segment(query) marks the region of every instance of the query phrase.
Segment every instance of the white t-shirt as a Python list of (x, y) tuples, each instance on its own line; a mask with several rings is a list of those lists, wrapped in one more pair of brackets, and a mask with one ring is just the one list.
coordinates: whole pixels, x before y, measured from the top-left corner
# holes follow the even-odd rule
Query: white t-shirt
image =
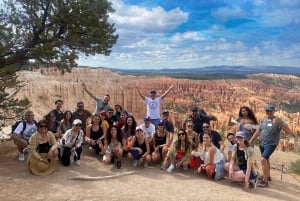
[[(29, 140), (32, 134), (37, 131), (37, 128), (34, 122), (33, 124), (28, 124), (26, 121), (26, 128), (23, 133), (21, 137), (27, 140)], [(23, 122), (20, 122), (16, 128), (13, 132), (17, 134), (18, 135), (20, 135), (23, 129)]]
[(162, 102), (162, 98), (160, 97), (156, 97), (154, 100), (148, 97), (145, 97), (145, 102), (147, 106), (147, 116), (150, 116), (151, 119), (160, 119), (160, 105)]
[(155, 132), (155, 127), (151, 122), (148, 128), (145, 127), (145, 123), (144, 123), (140, 125), (140, 129), (141, 127), (143, 131), (145, 137), (147, 137), (147, 139), (150, 139)]

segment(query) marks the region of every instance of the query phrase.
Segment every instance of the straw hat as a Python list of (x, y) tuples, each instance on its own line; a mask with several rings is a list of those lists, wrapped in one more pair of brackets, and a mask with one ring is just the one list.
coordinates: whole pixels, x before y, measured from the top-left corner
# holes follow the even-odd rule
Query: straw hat
[(40, 153), (41, 157), (45, 160), (43, 161), (41, 161), (35, 158), (36, 157), (31, 157), (29, 164), (30, 170), (31, 170), (33, 174), (40, 176), (45, 176), (50, 174), (54, 172), (57, 166), (57, 161), (55, 158), (51, 158), (51, 161), (48, 163), (43, 162), (46, 161), (47, 161), (47, 153)]

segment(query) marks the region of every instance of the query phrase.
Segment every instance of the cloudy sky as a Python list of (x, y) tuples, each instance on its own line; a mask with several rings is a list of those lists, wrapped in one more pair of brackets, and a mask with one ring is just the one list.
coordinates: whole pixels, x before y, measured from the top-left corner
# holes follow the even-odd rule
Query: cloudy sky
[(111, 55), (107, 57), (100, 55), (89, 57), (82, 56), (78, 61), (79, 65), (98, 67), (141, 69), (142, 68), (152, 69), (167, 68), (187, 68), (220, 65), (234, 65), (257, 66), (267, 65), (284, 66), (295, 66), (300, 67), (300, 0), (111, 0), (116, 11), (112, 14), (110, 19), (116, 26), (119, 37), (117, 44), (113, 47)]

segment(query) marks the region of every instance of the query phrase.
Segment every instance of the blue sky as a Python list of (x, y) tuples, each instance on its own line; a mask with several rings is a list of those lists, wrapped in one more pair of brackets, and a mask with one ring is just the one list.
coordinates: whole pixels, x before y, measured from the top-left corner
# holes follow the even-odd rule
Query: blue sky
[(116, 11), (111, 16), (111, 20), (116, 26), (119, 37), (118, 43), (113, 47), (111, 55), (107, 57), (99, 55), (91, 57), (80, 57), (79, 65), (98, 66), (113, 68), (139, 69), (144, 68), (150, 69), (169, 68), (188, 68), (218, 65), (229, 65), (264, 66), (268, 65), (279, 66), (295, 66), (300, 67), (300, 0), (174, 0), (111, 0)]
[(87, 66), (132, 69), (188, 68), (221, 65), (231, 65), (260, 66), (268, 65), (279, 66), (293, 66), (300, 67), (300, 0), (111, 0), (116, 11), (110, 15), (110, 21), (115, 24), (119, 38), (117, 43), (113, 48), (110, 56), (99, 55), (87, 57), (83, 56), (78, 60), (78, 64)]

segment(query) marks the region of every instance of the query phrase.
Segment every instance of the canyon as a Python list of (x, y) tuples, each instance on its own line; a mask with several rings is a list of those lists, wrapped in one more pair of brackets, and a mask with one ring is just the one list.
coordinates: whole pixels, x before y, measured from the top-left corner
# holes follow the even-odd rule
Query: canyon
[(85, 108), (92, 112), (95, 107), (95, 101), (83, 90), (82, 83), (86, 84), (89, 91), (97, 96), (102, 97), (106, 94), (110, 94), (110, 98), (111, 105), (119, 104), (136, 117), (139, 124), (141, 122), (146, 113), (146, 107), (142, 99), (138, 94), (136, 89), (137, 85), (143, 94), (149, 95), (150, 90), (156, 90), (158, 95), (162, 94), (173, 84), (173, 88), (163, 101), (162, 108), (170, 110), (170, 120), (174, 123), (176, 127), (180, 127), (184, 119), (191, 113), (190, 108), (195, 105), (205, 110), (208, 114), (215, 115), (218, 119), (218, 121), (213, 122), (212, 126), (224, 134), (230, 129), (227, 124), (230, 115), (237, 119), (240, 106), (249, 106), (255, 113), (259, 121), (265, 113), (263, 108), (267, 103), (271, 103), (275, 105), (277, 110), (276, 115), (283, 118), (287, 122), (294, 133), (300, 134), (300, 116), (299, 112), (289, 112), (280, 106), (282, 103), (293, 104), (300, 102), (300, 96), (299, 92), (300, 84), (300, 78), (292, 75), (266, 74), (258, 74), (250, 75), (245, 79), (205, 80), (176, 79), (165, 76), (143, 76), (123, 75), (117, 72), (113, 72), (105, 68), (97, 68), (79, 67), (73, 68), (71, 72), (62, 74), (58, 69), (54, 67), (42, 68), (31, 71), (22, 71), (18, 72), (19, 80), (23, 81), (24, 86), (17, 96), (19, 98), (27, 97), (32, 103), (31, 110), (34, 111), (37, 120), (41, 119), (48, 112), (55, 107), (54, 102), (58, 99), (64, 100), (63, 110), (68, 110), (75, 111), (78, 100), (85, 102)]

